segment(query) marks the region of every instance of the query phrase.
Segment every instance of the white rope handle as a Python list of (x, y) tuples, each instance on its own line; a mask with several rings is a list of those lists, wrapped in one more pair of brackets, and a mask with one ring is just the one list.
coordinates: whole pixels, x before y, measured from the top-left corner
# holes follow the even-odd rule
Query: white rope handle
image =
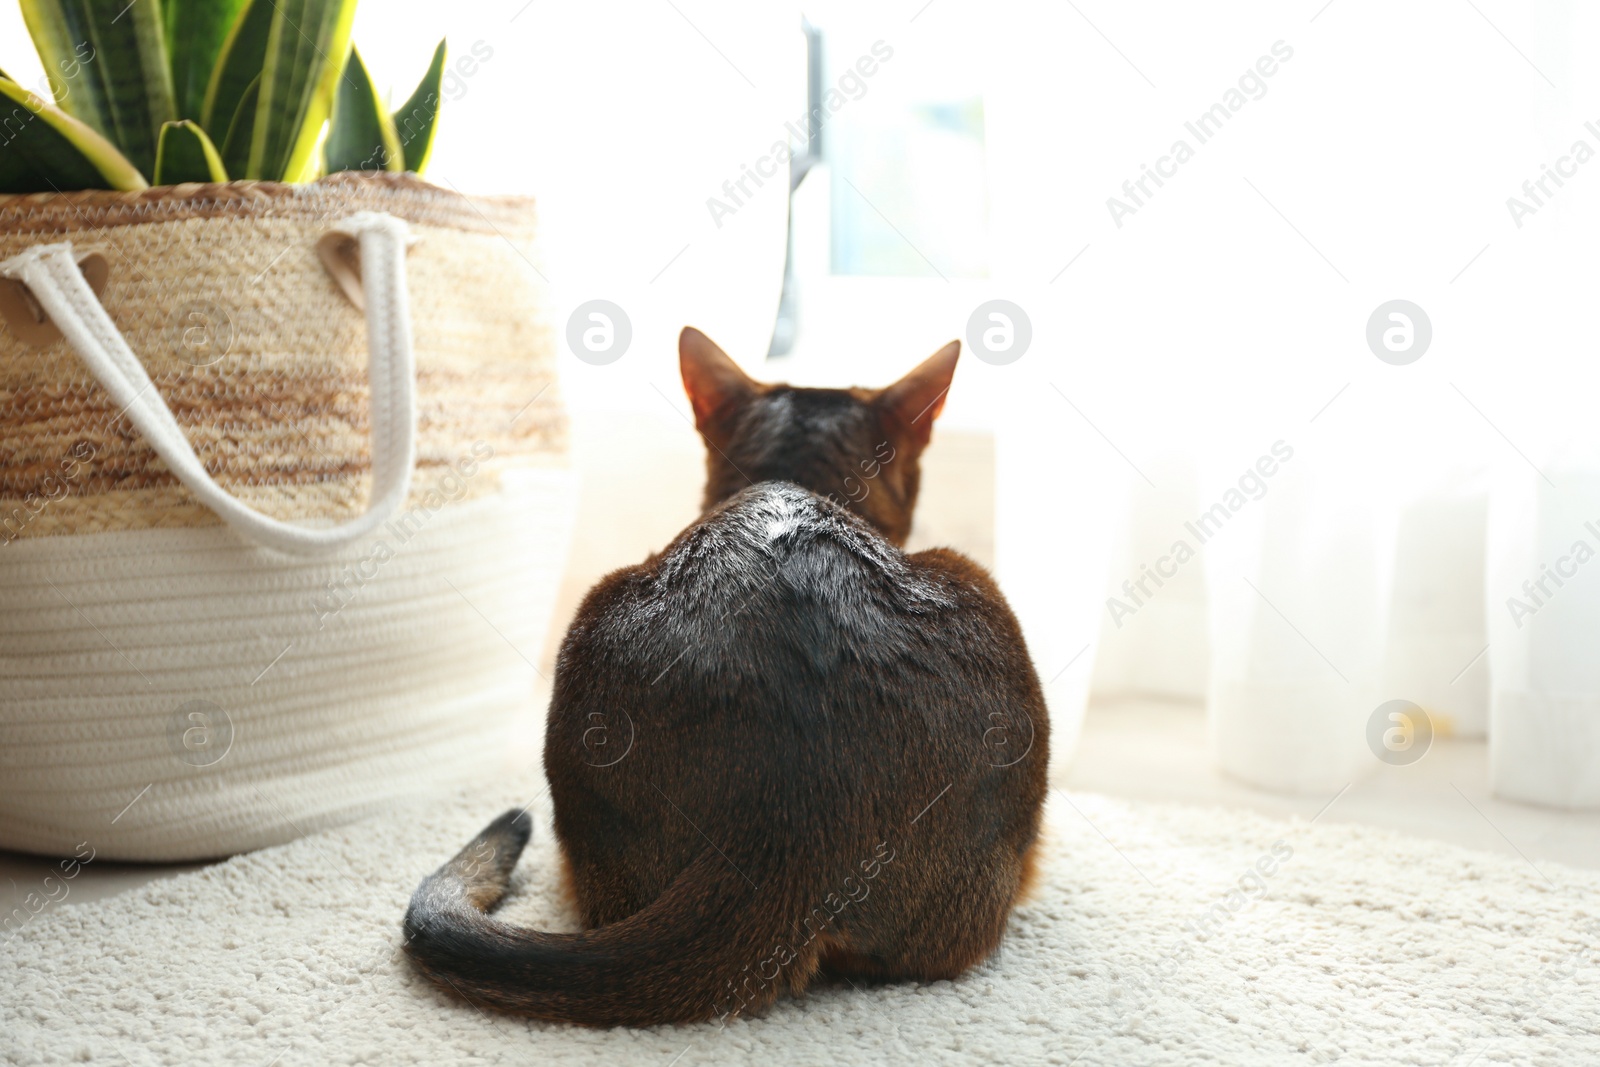
[(404, 259), (409, 233), (404, 221), (382, 213), (360, 212), (333, 228), (359, 240), (368, 332), (368, 371), (370, 383), (373, 485), (368, 510), (354, 519), (328, 527), (303, 527), (269, 517), (240, 502), (218, 485), (202, 464), (147, 373), (85, 280), (69, 242), (36, 246), (0, 264), (0, 274), (23, 282), (102, 386), (154, 448), (175, 476), (218, 516), (253, 543), (288, 553), (305, 554), (334, 549), (356, 541), (396, 514), (408, 496), (414, 466), (416, 414), (414, 361)]

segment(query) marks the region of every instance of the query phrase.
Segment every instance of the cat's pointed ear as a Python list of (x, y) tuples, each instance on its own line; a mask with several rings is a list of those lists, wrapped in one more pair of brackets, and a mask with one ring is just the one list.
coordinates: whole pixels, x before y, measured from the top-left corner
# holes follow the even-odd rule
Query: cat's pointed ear
[(956, 340), (949, 343), (898, 381), (883, 390), (877, 401), (881, 409), (893, 419), (918, 449), (928, 443), (934, 421), (942, 411), (960, 353), (960, 341)]
[(726, 418), (760, 389), (718, 345), (694, 327), (684, 327), (679, 338), (680, 366), (684, 387), (693, 408), (697, 428), (707, 439), (719, 444), (727, 435)]

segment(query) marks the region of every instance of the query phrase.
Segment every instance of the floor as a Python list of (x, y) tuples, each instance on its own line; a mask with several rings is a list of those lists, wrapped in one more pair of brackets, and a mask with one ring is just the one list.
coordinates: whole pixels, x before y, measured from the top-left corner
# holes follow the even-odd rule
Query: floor
[[(1250, 788), (1221, 774), (1210, 761), (1203, 708), (1197, 704), (1127, 698), (1091, 702), (1079, 748), (1070, 765), (1052, 768), (1052, 780), (1057, 786), (1133, 799), (1252, 809), (1272, 816), (1312, 818), (1326, 805), (1325, 819), (1367, 824), (1478, 849), (1520, 856), (1537, 867), (1544, 860), (1600, 870), (1600, 812), (1572, 813), (1498, 801), (1488, 795), (1486, 746), (1481, 742), (1441, 739), (1421, 762), (1405, 767), (1379, 766), (1372, 776), (1353, 783), (1336, 798), (1280, 796)], [(578, 421), (573, 430), (584, 485), (574, 546), (540, 668), (548, 676), (559, 639), (585, 590), (606, 571), (636, 561), (665, 543), (697, 514), (703, 463), (700, 442), (678, 413), (665, 407), (654, 415), (592, 415)], [(944, 543), (993, 566), (993, 439), (978, 433), (940, 432), (924, 460), (923, 497), (910, 549)], [(72, 882), (69, 903), (97, 899), (204, 865), (139, 865), (97, 861)], [(15, 901), (35, 889), (54, 866), (49, 860), (0, 851), (0, 899)], [(531, 727), (510, 750), (513, 760), (536, 759), (538, 734)]]
[(1583, 868), (1600, 869), (1600, 811), (1572, 812), (1499, 800), (1489, 795), (1487, 746), (1482, 740), (1438, 739), (1420, 761), (1405, 767), (1373, 762), (1376, 771), (1335, 796), (1278, 795), (1250, 787), (1221, 773), (1210, 758), (1204, 709), (1199, 703), (1127, 698), (1091, 701), (1078, 749), (1069, 766), (1053, 769), (1053, 783), (1071, 790), (1102, 793), (1129, 799), (1251, 809), (1270, 816), (1310, 819), (1325, 807), (1321, 820), (1366, 824), (1470, 848), (1520, 856), (1537, 866), (1547, 860)]

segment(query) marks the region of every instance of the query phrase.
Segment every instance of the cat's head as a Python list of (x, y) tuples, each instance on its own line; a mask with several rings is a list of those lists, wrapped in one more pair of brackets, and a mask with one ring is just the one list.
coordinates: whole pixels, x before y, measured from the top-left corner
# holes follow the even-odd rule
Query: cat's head
[(959, 355), (959, 340), (949, 343), (894, 384), (880, 389), (809, 388), (755, 382), (723, 350), (697, 329), (686, 327), (680, 335), (680, 367), (698, 428), (707, 445), (707, 481), (703, 507), (710, 508), (757, 481), (785, 480), (832, 499), (860, 515), (898, 546), (908, 535), (920, 484), (920, 458), (945, 399)]

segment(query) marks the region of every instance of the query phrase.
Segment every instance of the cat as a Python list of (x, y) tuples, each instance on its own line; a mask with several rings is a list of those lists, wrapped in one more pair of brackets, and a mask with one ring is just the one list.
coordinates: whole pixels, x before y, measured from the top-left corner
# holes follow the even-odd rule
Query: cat
[(953, 550), (902, 553), (919, 489), (919, 461), (950, 385), (961, 347), (953, 341), (887, 389), (824, 389), (758, 384), (697, 329), (680, 335), (680, 372), (708, 453), (703, 515), (659, 554), (608, 575), (586, 595), (559, 653), (543, 753), (567, 880), (585, 928), (581, 933), (539, 933), (490, 918), (533, 828), (525, 811), (509, 810), (417, 888), (404, 920), (407, 952), (421, 972), (472, 1002), (538, 1018), (598, 1026), (725, 1021), (769, 1006), (783, 990), (798, 994), (819, 974), (886, 981), (952, 979), (991, 955), (1031, 877), (1047, 778), (1049, 724), (1041, 688), (1015, 618), (987, 572)]

